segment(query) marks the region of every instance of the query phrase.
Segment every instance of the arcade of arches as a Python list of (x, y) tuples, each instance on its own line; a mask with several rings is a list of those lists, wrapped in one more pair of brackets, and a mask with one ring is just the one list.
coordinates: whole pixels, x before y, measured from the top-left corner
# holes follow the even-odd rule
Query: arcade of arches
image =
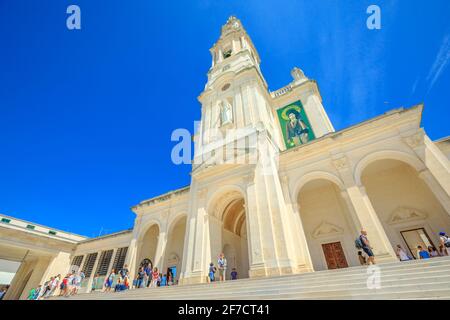
[[(450, 216), (415, 169), (404, 162), (397, 160), (385, 159), (372, 162), (364, 168), (361, 179), (363, 186), (392, 247), (400, 245), (412, 256), (417, 258), (417, 246), (427, 247), (431, 245), (438, 248), (439, 244), (437, 236), (441, 230), (450, 230)], [(358, 235), (361, 228), (361, 224), (349, 201), (345, 191), (333, 182), (325, 179), (316, 179), (305, 184), (299, 192), (298, 201), (299, 210), (313, 264), (315, 270), (333, 269), (359, 265), (354, 245), (354, 240)]]

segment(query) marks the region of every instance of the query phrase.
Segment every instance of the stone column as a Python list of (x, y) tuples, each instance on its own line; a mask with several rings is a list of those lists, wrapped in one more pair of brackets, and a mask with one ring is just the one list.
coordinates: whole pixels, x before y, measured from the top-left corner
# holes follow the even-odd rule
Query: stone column
[(111, 258), (111, 260), (109, 264), (107, 272), (106, 277), (109, 275), (112, 270), (112, 269), (114, 262), (115, 257), (117, 253), (117, 248), (114, 248), (113, 251)]
[(310, 272), (314, 271), (313, 265), (310, 254), (307, 241), (306, 236), (301, 219), (299, 205), (297, 200), (292, 200), (289, 189), (289, 180), (287, 175), (281, 176), (281, 180), (283, 191), (285, 197), (286, 207), (288, 211), (289, 224), (291, 227), (292, 232), (294, 241), (293, 245), (295, 249), (298, 272), (300, 273), (305, 272)]
[[(135, 278), (137, 263), (136, 264), (137, 255), (137, 251), (138, 247), (137, 242), (137, 238), (133, 237), (129, 245), (127, 250), (127, 254), (125, 259), (124, 266), (127, 265), (128, 267), (130, 280)], [(116, 274), (118, 271), (120, 270), (116, 270)]]
[(154, 266), (157, 267), (160, 273), (163, 267), (166, 248), (167, 242), (167, 234), (165, 230), (162, 231), (161, 230), (158, 236), (158, 240), (155, 255), (154, 262)]
[(355, 225), (360, 227), (367, 231), (369, 240), (373, 249), (377, 262), (389, 262), (398, 261), (394, 250), (378, 216), (367, 194), (364, 186), (357, 185), (354, 179), (350, 165), (346, 156), (342, 154), (336, 154), (332, 156), (332, 162), (344, 183), (345, 189), (342, 193), (344, 199), (349, 205), (350, 212), (355, 223)]
[(396, 255), (388, 237), (373, 207), (364, 187), (355, 185), (346, 189), (346, 191), (349, 199), (355, 211), (360, 224), (368, 234), (368, 237), (374, 252), (377, 262), (389, 262), (398, 261)]
[[(138, 263), (140, 262), (136, 262), (137, 257), (138, 245), (138, 240), (140, 231), (142, 216), (143, 212), (138, 211), (137, 215), (133, 229), (133, 235), (127, 250), (127, 252), (124, 264), (128, 266), (130, 281), (131, 279), (130, 283), (135, 277), (137, 264)], [(118, 272), (118, 270), (115, 271)]]
[(261, 239), (260, 225), (261, 223), (258, 215), (256, 193), (253, 173), (245, 178), (247, 186), (245, 204), (246, 217), (247, 221), (247, 236), (249, 243), (249, 269), (250, 267), (249, 275), (255, 274), (257, 275), (260, 273), (265, 274), (264, 267), (264, 260)]
[(432, 175), (436, 182), (442, 189), (448, 198), (450, 195), (450, 162), (446, 156), (442, 152), (428, 137), (421, 128), (412, 134), (403, 133), (403, 141), (412, 149), (425, 165), (429, 172), (425, 175)]
[(31, 269), (31, 265), (32, 261), (29, 261), (24, 259), (21, 263), (12, 280), (10, 284), (10, 286), (8, 290), (5, 294), (3, 298), (5, 300), (18, 300), (26, 284), (24, 282), (26, 277), (29, 273)]
[(211, 261), (206, 262), (208, 263), (213, 262), (216, 266), (217, 260), (218, 255), (222, 252), (223, 248), (222, 238), (223, 222), (216, 217), (212, 215), (207, 215), (207, 217), (209, 228), (209, 235), (215, 235), (215, 237), (210, 237), (210, 253)]
[(424, 181), (443, 207), (450, 216), (450, 197), (435, 178), (431, 171), (427, 169), (426, 169), (422, 171), (421, 171), (418, 176)]
[(179, 283), (183, 284), (202, 283), (206, 282), (207, 272), (207, 268), (211, 258), (210, 248), (209, 227), (208, 214), (206, 210), (206, 196), (207, 190), (205, 189), (198, 190), (194, 183), (191, 188), (189, 214), (186, 229), (186, 240), (184, 248), (184, 260), (183, 269), (180, 275)]
[[(252, 181), (247, 182), (247, 199), (249, 223), (250, 225), (248, 237), (250, 238), (251, 248), (253, 257), (250, 267), (250, 277), (267, 276), (289, 274), (296, 272), (297, 267), (296, 262), (295, 252), (292, 245), (294, 241), (284, 198), (278, 173), (277, 152), (266, 130), (262, 128), (258, 129), (257, 147), (258, 157), (256, 165), (252, 173), (253, 177)], [(255, 247), (260, 241), (261, 248)], [(264, 267), (258, 262), (262, 260)]]

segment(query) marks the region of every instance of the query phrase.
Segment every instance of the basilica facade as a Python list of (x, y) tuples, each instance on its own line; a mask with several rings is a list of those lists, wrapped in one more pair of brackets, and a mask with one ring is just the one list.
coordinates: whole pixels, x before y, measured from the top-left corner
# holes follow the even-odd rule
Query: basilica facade
[[(217, 255), (223, 251), (228, 261), (228, 269), (236, 268), (240, 278), (269, 277), (360, 265), (354, 242), (363, 228), (368, 234), (378, 263), (397, 261), (395, 246), (400, 245), (415, 257), (417, 246), (438, 245), (440, 231), (450, 233), (450, 138), (432, 142), (420, 124), (424, 105), (393, 110), (340, 131), (335, 131), (323, 106), (318, 84), (309, 78), (298, 68), (291, 69), (292, 81), (281, 89), (271, 92), (260, 69), (260, 57), (239, 19), (231, 16), (222, 28), (220, 37), (210, 50), (212, 61), (204, 91), (198, 97), (201, 107), (201, 123), (194, 138), (195, 148), (190, 185), (142, 202), (131, 208), (136, 215), (133, 229), (93, 239), (56, 239), (68, 243), (64, 247), (56, 245), (46, 251), (44, 263), (42, 254), (26, 258), (13, 281), (18, 289), (9, 293), (11, 298), (23, 297), (23, 292), (55, 274), (65, 274), (74, 266), (82, 269), (87, 276), (83, 288), (89, 292), (94, 273), (104, 277), (113, 269), (119, 269), (126, 264), (133, 278), (142, 261), (147, 260), (164, 272), (170, 269), (179, 285), (206, 282), (210, 262), (217, 263)], [(20, 241), (0, 244), (0, 249), (5, 250), (32, 242), (31, 230), (19, 230), (25, 232)], [(0, 228), (1, 234), (8, 227), (4, 223)], [(44, 250), (38, 246), (32, 250)]]

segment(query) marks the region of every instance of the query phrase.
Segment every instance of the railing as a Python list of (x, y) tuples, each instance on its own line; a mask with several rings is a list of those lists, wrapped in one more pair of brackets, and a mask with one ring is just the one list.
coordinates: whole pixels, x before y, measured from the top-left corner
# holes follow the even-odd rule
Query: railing
[(276, 98), (285, 94), (291, 91), (292, 91), (292, 85), (288, 85), (280, 89), (270, 93), (273, 98)]

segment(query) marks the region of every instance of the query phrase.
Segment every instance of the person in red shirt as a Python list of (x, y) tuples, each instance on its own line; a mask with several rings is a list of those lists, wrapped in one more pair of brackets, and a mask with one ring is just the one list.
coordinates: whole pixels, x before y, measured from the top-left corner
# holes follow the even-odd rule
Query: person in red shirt
[(155, 267), (152, 273), (152, 276), (151, 287), (157, 287), (157, 284), (159, 280), (159, 273), (158, 268)]

